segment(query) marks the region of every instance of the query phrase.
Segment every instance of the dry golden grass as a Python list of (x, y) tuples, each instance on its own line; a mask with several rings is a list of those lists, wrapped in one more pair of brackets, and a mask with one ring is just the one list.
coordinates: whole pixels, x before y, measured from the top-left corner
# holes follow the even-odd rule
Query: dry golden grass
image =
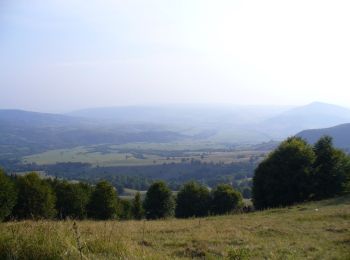
[(289, 208), (273, 209), (268, 211), (246, 214), (183, 220), (174, 219), (157, 221), (108, 221), (104, 222), (96, 221), (79, 221), (74, 227), (74, 221), (28, 221), (4, 223), (0, 225), (0, 259), (187, 259), (191, 258), (208, 259), (350, 259), (350, 196), (330, 200), (299, 205)]

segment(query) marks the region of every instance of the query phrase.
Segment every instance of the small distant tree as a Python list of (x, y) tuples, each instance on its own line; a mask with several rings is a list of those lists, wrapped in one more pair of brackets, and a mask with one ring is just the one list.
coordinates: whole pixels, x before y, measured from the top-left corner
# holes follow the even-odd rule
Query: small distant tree
[(171, 191), (165, 183), (161, 181), (159, 181), (152, 184), (147, 191), (146, 196), (144, 201), (144, 205), (145, 215), (147, 219), (154, 219), (165, 218), (173, 216), (175, 204), (173, 196)]
[(311, 146), (302, 139), (297, 137), (291, 137), (285, 141), (261, 163), (259, 165), (255, 171), (253, 182), (252, 194), (254, 205), (257, 209), (262, 209), (270, 207), (284, 206), (303, 201), (309, 198), (310, 196), (312, 185), (313, 164), (315, 160), (315, 154)]
[(100, 181), (96, 186), (93, 191), (91, 197), (88, 207), (88, 215), (89, 217), (102, 220), (116, 218), (117, 216), (117, 193), (115, 189), (109, 182), (105, 181)]
[(16, 203), (17, 197), (17, 192), (13, 183), (8, 176), (6, 176), (4, 172), (0, 168), (0, 222), (2, 221), (8, 216), (12, 213), (12, 210)]
[(224, 214), (232, 212), (233, 210), (238, 208), (242, 206), (242, 197), (240, 193), (232, 188), (233, 187), (227, 184), (221, 184), (216, 187), (212, 192), (212, 212), (215, 214)]
[(144, 215), (144, 211), (142, 205), (141, 196), (140, 192), (137, 192), (132, 202), (132, 208), (133, 218), (138, 220), (142, 219)]
[(208, 188), (196, 182), (189, 182), (184, 185), (180, 190), (177, 195), (176, 203), (175, 216), (179, 218), (196, 217), (200, 217), (208, 215), (210, 207), (210, 193)]
[(325, 137), (320, 138), (314, 146), (314, 151), (316, 155), (316, 159), (313, 166), (314, 170), (314, 177), (313, 181), (314, 187), (314, 195), (316, 199), (320, 199), (327, 198), (340, 194), (345, 191), (345, 187), (349, 181), (350, 169), (350, 161), (349, 157), (342, 151), (334, 148), (333, 145), (332, 138), (328, 136), (323, 136)]
[(51, 187), (48, 182), (40, 178), (38, 174), (33, 172), (17, 178), (18, 194), (18, 200), (16, 205), (14, 211), (16, 217), (22, 219), (28, 219), (32, 218), (36, 219), (45, 218), (53, 218), (56, 214), (55, 206), (56, 198), (54, 193)]

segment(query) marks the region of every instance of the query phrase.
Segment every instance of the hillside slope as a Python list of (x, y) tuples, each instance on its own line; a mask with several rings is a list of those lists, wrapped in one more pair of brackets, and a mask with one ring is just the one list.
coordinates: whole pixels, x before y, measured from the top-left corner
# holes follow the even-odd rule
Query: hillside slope
[(285, 112), (277, 116), (271, 118), (263, 122), (260, 126), (262, 131), (269, 132), (271, 136), (284, 138), (291, 135), (294, 135), (303, 130), (308, 129), (313, 129), (329, 127), (350, 122), (350, 109), (334, 105), (323, 103), (318, 102), (314, 102), (305, 106), (295, 108)]
[(304, 130), (296, 135), (305, 139), (310, 143), (314, 143), (320, 138), (323, 136), (327, 135), (332, 137), (335, 146), (342, 149), (349, 150), (350, 152), (350, 123), (346, 124), (344, 124), (333, 127), (328, 128), (318, 129)]
[(167, 142), (181, 139), (185, 136), (153, 125), (139, 124), (137, 125), (112, 123), (107, 121), (89, 119), (56, 114), (52, 114), (32, 112), (17, 110), (0, 110), (0, 159), (12, 158), (16, 158), (53, 149), (70, 148), (78, 146), (109, 143), (107, 144), (121, 144), (131, 142)]
[(73, 221), (58, 222), (46, 221), (36, 221), (14, 222), (0, 224), (0, 259), (7, 259), (111, 259), (242, 259), (350, 259), (350, 196), (299, 205), (288, 208), (274, 209), (261, 212), (186, 220), (136, 221), (109, 221), (105, 222), (81, 221), (75, 225)]

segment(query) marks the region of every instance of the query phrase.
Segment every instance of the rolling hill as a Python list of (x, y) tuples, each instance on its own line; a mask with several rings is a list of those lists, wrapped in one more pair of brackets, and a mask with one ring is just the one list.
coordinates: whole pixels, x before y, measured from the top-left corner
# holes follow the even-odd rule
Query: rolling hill
[(12, 159), (53, 149), (69, 148), (95, 144), (121, 144), (131, 142), (167, 142), (181, 139), (185, 136), (175, 132), (168, 131), (154, 125), (140, 124), (119, 124), (83, 118), (64, 115), (41, 113), (16, 110), (0, 110), (0, 159)]
[[(56, 149), (69, 149), (75, 147), (102, 144), (122, 144), (139, 142), (152, 143), (176, 142), (187, 145), (206, 144), (213, 146), (218, 145), (227, 147), (253, 145), (273, 140), (278, 141), (295, 134), (305, 129), (330, 127), (336, 125), (350, 122), (350, 109), (328, 104), (315, 102), (298, 108), (262, 106), (181, 106), (156, 106), (150, 107), (144, 106), (126, 107), (94, 108), (77, 111), (67, 114), (55, 114), (31, 112), (19, 110), (0, 110), (0, 159), (17, 158)], [(343, 137), (338, 145), (343, 145)], [(334, 141), (338, 143), (338, 138)]]
[(313, 129), (330, 127), (341, 124), (348, 123), (350, 122), (350, 109), (334, 105), (323, 103), (318, 102), (314, 102), (305, 106), (294, 108), (283, 113), (277, 116), (267, 119), (263, 123), (259, 125), (262, 131), (268, 133), (274, 138), (284, 138), (288, 136), (294, 135), (299, 132), (306, 129)]
[(334, 144), (336, 147), (350, 151), (350, 123), (346, 124), (343, 124), (328, 128), (319, 129), (305, 130), (297, 134), (297, 136), (299, 136), (305, 139), (309, 142), (311, 143), (315, 143), (320, 137), (327, 135), (331, 136), (333, 139)]

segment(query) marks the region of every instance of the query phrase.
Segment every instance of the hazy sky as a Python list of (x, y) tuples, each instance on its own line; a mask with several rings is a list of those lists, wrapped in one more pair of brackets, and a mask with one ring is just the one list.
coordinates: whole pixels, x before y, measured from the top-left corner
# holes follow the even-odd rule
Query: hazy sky
[(84, 107), (176, 103), (276, 104), (304, 104), (315, 100), (349, 106), (350, 68), (350, 1), (295, 0), (291, 1), (275, 0), (238, 1), (230, 0), (141, 0), (137, 1), (129, 0), (0, 0), (0, 108), (18, 108), (42, 111), (67, 111)]

